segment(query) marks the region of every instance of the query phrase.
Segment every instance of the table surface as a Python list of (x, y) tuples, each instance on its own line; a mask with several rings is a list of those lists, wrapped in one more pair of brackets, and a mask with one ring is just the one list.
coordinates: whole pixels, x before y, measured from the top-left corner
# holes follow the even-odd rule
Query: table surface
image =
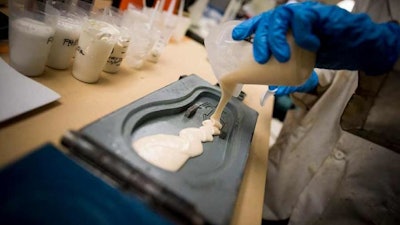
[[(71, 69), (65, 70), (54, 70), (47, 67), (43, 75), (31, 78), (61, 94), (61, 98), (57, 101), (29, 112), (0, 124), (0, 168), (13, 162), (46, 142), (50, 142), (62, 150), (66, 150), (60, 143), (61, 136), (68, 130), (77, 130), (90, 123), (144, 96), (178, 80), (180, 75), (196, 74), (211, 84), (215, 84), (217, 81), (207, 60), (207, 56), (204, 46), (188, 38), (184, 38), (182, 42), (168, 44), (164, 50), (158, 63), (146, 62), (142, 69), (136, 70), (123, 63), (119, 72), (115, 74), (102, 73), (99, 81), (94, 84), (89, 84), (79, 81), (72, 76)], [(243, 179), (236, 204), (231, 224), (248, 225), (261, 223), (262, 208), (264, 197), (264, 189), (266, 176), (270, 126), (273, 98), (268, 99), (264, 106), (260, 106), (259, 99), (266, 86), (256, 85), (244, 85), (243, 91), (247, 94), (243, 102), (259, 113), (259, 114)], [(0, 56), (8, 63), (7, 43), (0, 43)]]

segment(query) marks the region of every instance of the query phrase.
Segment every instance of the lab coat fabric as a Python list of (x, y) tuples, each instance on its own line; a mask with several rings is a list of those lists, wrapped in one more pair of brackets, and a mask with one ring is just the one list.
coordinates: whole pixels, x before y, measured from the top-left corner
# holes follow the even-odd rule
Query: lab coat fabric
[[(320, 80), (317, 95), (297, 93), (292, 96), (297, 108), (287, 113), (280, 135), (270, 150), (263, 216), (266, 220), (281, 220), (290, 218), (289, 224), (387, 224), (400, 224), (400, 155), (397, 148), (399, 134), (399, 126), (400, 104), (396, 104), (400, 96), (400, 63), (398, 62), (394, 70), (387, 74), (369, 79), (359, 79), (358, 71), (344, 71), (316, 70)], [(379, 10), (379, 4), (387, 9), (398, 8), (400, 1), (382, 1), (365, 1), (366, 6), (355, 5), (355, 10), (372, 10), (372, 16), (378, 21), (396, 18), (389, 9), (385, 16), (384, 10)], [(366, 94), (359, 92), (359, 87), (373, 86), (375, 78), (380, 80), (380, 86), (371, 95), (368, 107), (355, 107)], [(343, 124), (358, 117), (363, 118), (360, 123)], [(351, 107), (359, 110), (350, 110)], [(343, 126), (350, 129), (344, 130)]]

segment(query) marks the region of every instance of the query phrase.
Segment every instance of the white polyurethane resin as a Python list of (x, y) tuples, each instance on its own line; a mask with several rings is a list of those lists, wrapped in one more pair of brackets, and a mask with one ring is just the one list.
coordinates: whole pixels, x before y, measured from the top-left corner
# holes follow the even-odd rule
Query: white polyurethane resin
[(203, 149), (202, 142), (213, 141), (213, 135), (218, 135), (222, 126), (219, 121), (205, 120), (200, 128), (191, 127), (183, 129), (179, 132), (179, 136), (163, 134), (159, 134), (143, 137), (132, 143), (132, 147), (137, 153), (141, 157), (153, 165), (168, 171), (176, 172), (181, 168), (190, 157), (194, 157), (203, 154)]

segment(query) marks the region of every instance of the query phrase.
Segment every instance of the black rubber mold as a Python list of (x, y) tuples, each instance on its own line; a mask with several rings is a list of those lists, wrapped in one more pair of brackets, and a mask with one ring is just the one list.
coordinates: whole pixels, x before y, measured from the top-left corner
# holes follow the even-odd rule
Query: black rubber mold
[(74, 153), (99, 168), (103, 173), (107, 173), (122, 187), (137, 195), (141, 195), (144, 200), (166, 214), (179, 224), (207, 224), (222, 225), (230, 223), (235, 203), (248, 156), (250, 145), (258, 114), (237, 99), (232, 98), (224, 110), (221, 119), (223, 126), (221, 136), (214, 136), (214, 141), (203, 143), (204, 152), (199, 156), (190, 158), (182, 168), (176, 172), (165, 171), (148, 163), (135, 153), (132, 146), (132, 142), (141, 137), (160, 133), (177, 135), (181, 129), (189, 127), (200, 127), (202, 121), (209, 118), (215, 110), (220, 98), (220, 89), (208, 83), (196, 75), (189, 75), (126, 106), (86, 126), (80, 130), (67, 133), (63, 138), (62, 143)]

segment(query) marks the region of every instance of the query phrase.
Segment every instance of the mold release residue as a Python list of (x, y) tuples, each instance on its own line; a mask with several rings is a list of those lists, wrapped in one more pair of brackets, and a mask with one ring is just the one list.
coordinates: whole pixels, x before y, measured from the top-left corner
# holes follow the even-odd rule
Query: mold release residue
[(199, 128), (192, 127), (183, 129), (179, 132), (179, 136), (163, 134), (159, 134), (143, 137), (135, 141), (132, 145), (137, 154), (148, 162), (165, 170), (175, 172), (181, 168), (189, 158), (197, 156), (203, 153), (203, 149), (202, 142), (206, 142), (213, 141), (213, 135), (220, 135), (220, 130), (222, 126), (219, 120), (210, 119), (202, 122), (202, 126)]

